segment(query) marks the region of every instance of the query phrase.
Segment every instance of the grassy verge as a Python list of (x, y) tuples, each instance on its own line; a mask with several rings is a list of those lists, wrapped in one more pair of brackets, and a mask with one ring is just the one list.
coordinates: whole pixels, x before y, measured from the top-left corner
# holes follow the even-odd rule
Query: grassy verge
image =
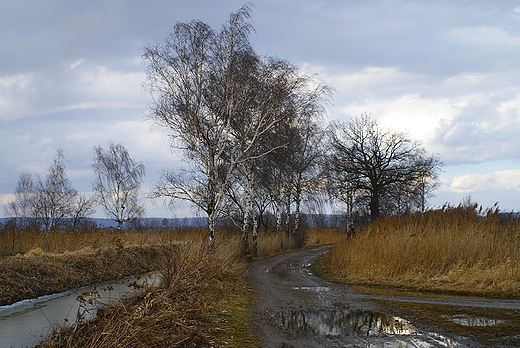
[(248, 331), (248, 307), (245, 302), (251, 295), (244, 281), (245, 263), (236, 262), (234, 254), (225, 246), (211, 251), (198, 242), (189, 244), (167, 244), (162, 271), (162, 281), (159, 286), (144, 289), (137, 295), (121, 302), (101, 309), (95, 319), (84, 322), (80, 322), (54, 332), (48, 340), (40, 344), (40, 347), (168, 347), (187, 347), (234, 346), (223, 342), (235, 342), (237, 347), (249, 342), (254, 346), (253, 339)]
[(416, 215), (383, 219), (358, 231), (354, 237), (345, 240), (320, 260), (318, 271), (334, 280), (351, 284), (398, 288), (408, 290), (509, 298), (520, 298), (520, 224), (517, 220), (505, 219), (495, 211), (477, 211), (476, 207), (467, 208), (457, 207), (427, 212), (423, 215)]
[[(40, 347), (97, 347), (101, 346), (150, 347), (174, 346), (179, 347), (256, 347), (260, 344), (250, 328), (254, 290), (245, 279), (247, 263), (237, 258), (239, 247), (239, 234), (221, 230), (216, 237), (217, 247), (213, 250), (207, 250), (204, 231), (139, 232), (129, 231), (116, 233), (97, 230), (77, 234), (60, 232), (44, 235), (30, 231), (3, 236), (4, 250), (0, 265), (0, 301), (4, 304), (132, 274), (143, 273), (150, 270), (160, 270), (161, 282), (159, 286), (142, 288), (134, 297), (124, 298), (121, 302), (99, 309), (97, 318), (89, 321), (81, 321), (67, 327), (57, 327), (51, 335)], [(263, 258), (293, 249), (291, 239), (271, 233), (263, 233), (259, 239), (259, 257)], [(344, 233), (332, 230), (310, 230), (308, 236), (308, 244), (334, 243), (344, 238)]]
[(258, 339), (251, 330), (250, 325), (252, 318), (252, 304), (254, 300), (254, 289), (242, 279), (235, 283), (235, 292), (224, 305), (225, 309), (221, 312), (219, 320), (222, 330), (216, 335), (216, 347), (245, 348), (255, 348), (261, 345)]

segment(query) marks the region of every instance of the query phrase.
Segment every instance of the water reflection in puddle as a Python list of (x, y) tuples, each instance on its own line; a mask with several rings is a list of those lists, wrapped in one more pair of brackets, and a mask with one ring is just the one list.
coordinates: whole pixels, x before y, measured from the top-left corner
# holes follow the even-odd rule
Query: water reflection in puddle
[(330, 291), (330, 287), (326, 287), (314, 286), (316, 287), (310, 286), (304, 286), (298, 287), (300, 286), (297, 286), (293, 287), (293, 290), (302, 290), (311, 291), (322, 292), (326, 292)]
[(293, 330), (296, 335), (303, 337), (322, 335), (329, 336), (377, 336), (382, 334), (397, 335), (411, 335), (416, 333), (416, 329), (412, 326), (406, 320), (383, 313), (359, 310), (339, 309), (302, 309), (298, 310), (286, 310), (278, 312), (274, 316), (280, 323), (283, 328)]
[(473, 317), (466, 314), (456, 314), (458, 315), (444, 316), (449, 320), (459, 325), (471, 327), (484, 327), (495, 326), (500, 325), (505, 323), (505, 320), (485, 318), (481, 317)]

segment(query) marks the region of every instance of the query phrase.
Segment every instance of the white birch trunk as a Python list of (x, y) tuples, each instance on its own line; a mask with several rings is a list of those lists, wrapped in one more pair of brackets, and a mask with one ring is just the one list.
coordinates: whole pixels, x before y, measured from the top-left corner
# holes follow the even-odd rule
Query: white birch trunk
[(241, 253), (244, 257), (249, 251), (249, 223), (250, 213), (252, 209), (252, 199), (251, 195), (252, 195), (251, 191), (252, 185), (252, 174), (250, 169), (249, 171), (249, 167), (244, 177), (244, 200), (245, 198), (244, 212), (242, 228), (241, 241)]
[(208, 214), (208, 231), (209, 229), (208, 244), (211, 249), (212, 248), (214, 247), (214, 243), (215, 227), (215, 213), (213, 212), (210, 214)]
[(254, 192), (252, 192), (252, 202), (253, 202), (251, 207), (252, 209), (251, 213), (252, 215), (252, 229), (253, 249), (253, 257), (257, 257), (258, 255), (258, 215), (257, 217), (254, 201)]

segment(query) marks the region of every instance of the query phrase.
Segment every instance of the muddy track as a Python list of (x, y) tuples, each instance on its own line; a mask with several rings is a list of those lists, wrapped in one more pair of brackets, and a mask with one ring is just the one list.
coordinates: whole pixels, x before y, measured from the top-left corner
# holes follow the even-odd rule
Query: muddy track
[(326, 247), (322, 246), (280, 255), (251, 264), (248, 277), (257, 290), (253, 325), (253, 330), (263, 342), (264, 347), (282, 348), (297, 347), (398, 347), (482, 347), (469, 338), (448, 336), (442, 328), (416, 323), (411, 318), (399, 317), (390, 309), (378, 304), (375, 300), (385, 300), (439, 304), (474, 307), (520, 309), (520, 301), (498, 300), (484, 300), (400, 297), (362, 294), (354, 292), (350, 287), (326, 281), (312, 274), (310, 266), (318, 257), (327, 251)]

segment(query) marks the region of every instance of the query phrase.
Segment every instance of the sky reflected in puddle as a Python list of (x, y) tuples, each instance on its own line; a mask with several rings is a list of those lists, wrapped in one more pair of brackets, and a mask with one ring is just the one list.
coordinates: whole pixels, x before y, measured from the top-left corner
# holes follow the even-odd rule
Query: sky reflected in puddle
[(114, 281), (101, 283), (96, 286), (91, 286), (28, 300), (21, 301), (11, 305), (0, 307), (0, 347), (8, 347), (12, 348), (23, 347), (29, 347), (44, 339), (52, 328), (57, 325), (74, 324), (77, 320), (79, 315), (81, 319), (90, 319), (96, 313), (98, 306), (109, 303), (133, 292), (135, 287), (130, 284), (157, 284), (159, 277), (158, 272), (137, 277), (130, 277)]
[(286, 310), (275, 313), (274, 318), (279, 321), (280, 325), (286, 329), (294, 331), (296, 335), (303, 337), (322, 335), (327, 336), (378, 336), (383, 334), (392, 335), (411, 335), (416, 333), (416, 329), (406, 320), (383, 313), (359, 310), (339, 309), (301, 309), (297, 310)]
[(302, 290), (311, 291), (322, 292), (326, 292), (330, 291), (330, 287), (312, 286), (297, 286), (293, 287), (293, 290)]
[(483, 317), (473, 317), (466, 314), (458, 314), (444, 317), (459, 325), (471, 327), (484, 327), (495, 326), (500, 325), (505, 323), (505, 320), (485, 318)]

